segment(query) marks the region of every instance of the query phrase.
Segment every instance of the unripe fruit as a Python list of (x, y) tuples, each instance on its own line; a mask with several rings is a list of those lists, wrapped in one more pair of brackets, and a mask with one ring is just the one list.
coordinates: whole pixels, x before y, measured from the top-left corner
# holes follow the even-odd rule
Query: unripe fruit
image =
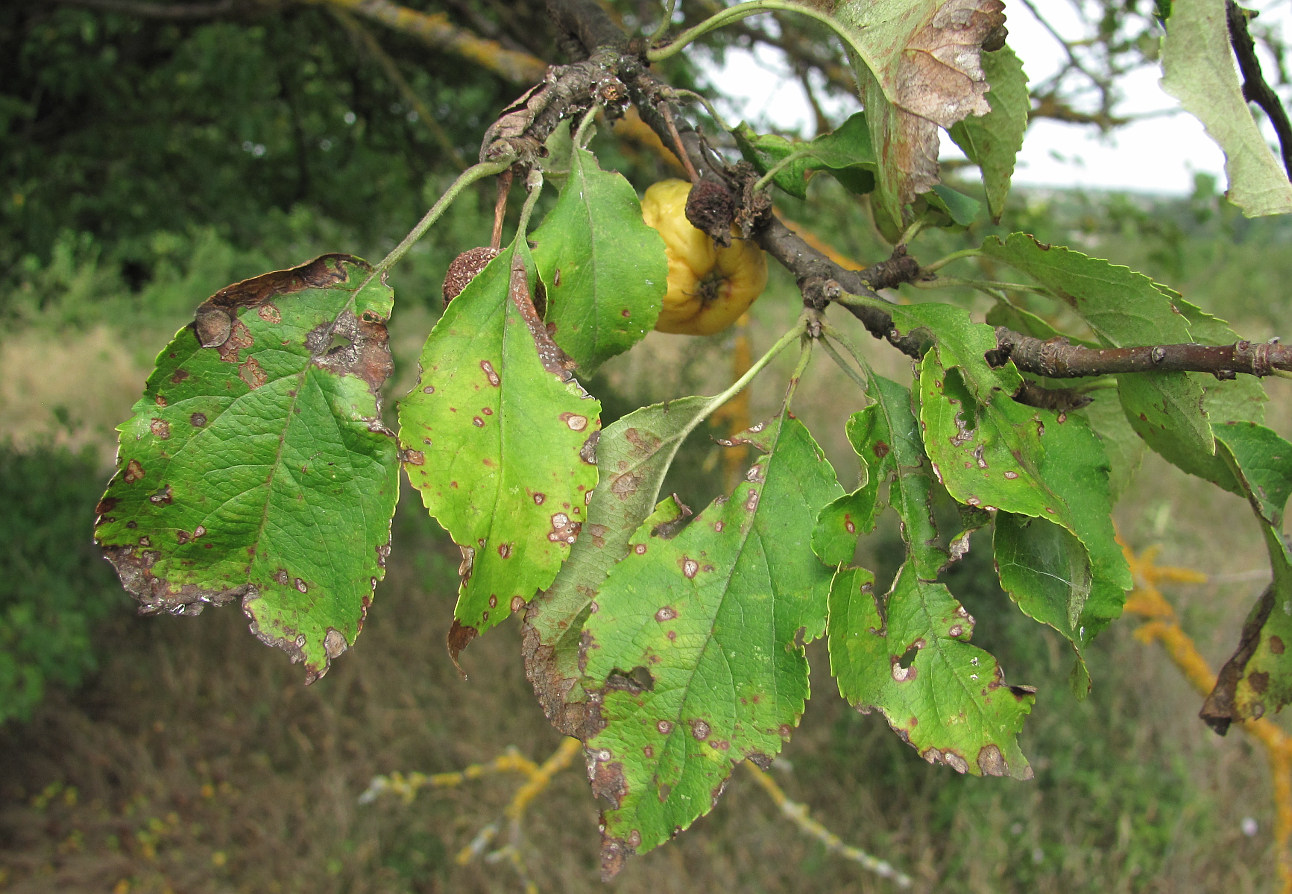
[(499, 249), (484, 246), (467, 250), (456, 257), (447, 270), (443, 284), (443, 299), (446, 306), (463, 291), (473, 278), (484, 269), (491, 260), (499, 255)]
[(650, 186), (642, 200), (643, 220), (663, 236), (669, 270), (663, 307), (655, 328), (662, 332), (699, 335), (709, 335), (725, 329), (744, 313), (765, 287), (767, 279), (767, 264), (762, 250), (750, 241), (733, 238), (729, 247), (719, 248), (711, 238), (688, 222), (685, 211), (691, 184), (680, 180), (665, 180)]

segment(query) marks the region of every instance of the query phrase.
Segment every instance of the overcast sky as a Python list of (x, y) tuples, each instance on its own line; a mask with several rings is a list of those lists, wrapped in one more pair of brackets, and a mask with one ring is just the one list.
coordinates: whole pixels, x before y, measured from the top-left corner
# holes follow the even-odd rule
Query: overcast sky
[[(1192, 190), (1195, 172), (1212, 173), (1223, 181), (1224, 156), (1194, 117), (1178, 111), (1118, 129), (1113, 135), (1100, 135), (1095, 128), (1041, 120), (1030, 126), (1016, 168), (1015, 183), (1031, 185), (1080, 186), (1185, 195)], [(747, 95), (737, 108), (748, 119), (764, 115), (786, 127), (807, 125), (803, 91), (770, 54), (762, 60), (729, 51), (724, 84), (746, 85)], [(1055, 70), (1062, 52), (1059, 44), (1038, 24), (1026, 7), (1014, 0), (1006, 0), (1010, 46), (1019, 54), (1029, 79), (1036, 83)], [(1159, 68), (1148, 67), (1128, 77), (1124, 85), (1125, 102), (1115, 112), (1125, 114), (1178, 109), (1178, 103), (1158, 86)], [(1286, 37), (1292, 36), (1292, 5), (1284, 0), (1249, 1), (1243, 5), (1264, 8), (1260, 21), (1278, 24)], [(1070, 4), (1041, 0), (1037, 4), (1063, 34), (1070, 25)], [(859, 108), (855, 105), (830, 111), (844, 116)], [(1273, 65), (1266, 64), (1267, 77), (1273, 76)]]

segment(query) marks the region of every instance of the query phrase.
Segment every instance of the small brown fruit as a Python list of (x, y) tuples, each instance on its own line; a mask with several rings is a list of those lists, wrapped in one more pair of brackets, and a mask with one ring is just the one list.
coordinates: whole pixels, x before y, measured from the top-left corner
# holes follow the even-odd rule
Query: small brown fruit
[(449, 266), (443, 284), (443, 299), (446, 306), (463, 291), (473, 278), (484, 269), (491, 260), (499, 255), (499, 249), (484, 246), (468, 250), (458, 255)]

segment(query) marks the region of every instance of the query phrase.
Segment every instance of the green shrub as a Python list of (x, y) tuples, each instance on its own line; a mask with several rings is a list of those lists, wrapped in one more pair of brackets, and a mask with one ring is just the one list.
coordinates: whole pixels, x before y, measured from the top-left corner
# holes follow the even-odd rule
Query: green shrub
[(75, 454), (50, 448), (28, 454), (0, 444), (0, 497), (6, 510), (0, 514), (0, 723), (27, 719), (42, 700), (48, 686), (75, 687), (96, 665), (96, 657), (102, 650), (94, 635), (99, 622), (114, 611), (124, 611), (128, 603), (108, 565), (98, 555), (91, 536), (92, 519), (86, 509), (94, 505), (103, 486), (103, 476), (90, 453)]

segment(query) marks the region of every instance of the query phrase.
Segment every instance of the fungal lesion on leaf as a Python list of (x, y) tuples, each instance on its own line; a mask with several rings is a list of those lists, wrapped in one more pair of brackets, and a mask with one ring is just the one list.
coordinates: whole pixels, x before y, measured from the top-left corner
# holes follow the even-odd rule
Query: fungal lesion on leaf
[(626, 671), (618, 668), (611, 671), (605, 682), (605, 690), (623, 691), (633, 695), (654, 690), (655, 680), (653, 676), (646, 667), (640, 665)]

